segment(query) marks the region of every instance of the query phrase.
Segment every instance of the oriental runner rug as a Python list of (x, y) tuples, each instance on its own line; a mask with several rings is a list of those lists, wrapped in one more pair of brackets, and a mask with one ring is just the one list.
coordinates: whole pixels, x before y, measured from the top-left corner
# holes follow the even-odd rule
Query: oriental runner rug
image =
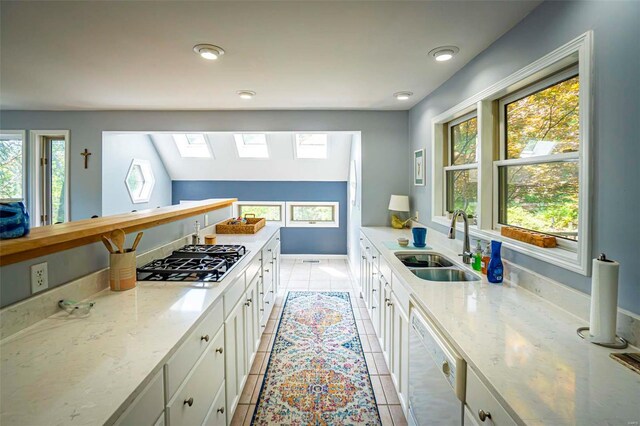
[(381, 423), (348, 292), (290, 292), (286, 300), (252, 422), (256, 425), (337, 425), (380, 425)]

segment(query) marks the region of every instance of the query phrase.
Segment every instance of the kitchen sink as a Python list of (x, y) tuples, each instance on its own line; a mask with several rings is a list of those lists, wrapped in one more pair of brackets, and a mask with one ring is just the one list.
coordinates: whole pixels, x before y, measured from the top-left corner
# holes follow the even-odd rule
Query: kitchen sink
[(411, 272), (419, 278), (426, 280), (445, 282), (468, 281), (478, 281), (481, 279), (474, 274), (457, 268), (409, 268)]
[(436, 253), (412, 252), (399, 252), (395, 255), (403, 264), (409, 268), (440, 268), (451, 267), (453, 266), (453, 262), (441, 255)]

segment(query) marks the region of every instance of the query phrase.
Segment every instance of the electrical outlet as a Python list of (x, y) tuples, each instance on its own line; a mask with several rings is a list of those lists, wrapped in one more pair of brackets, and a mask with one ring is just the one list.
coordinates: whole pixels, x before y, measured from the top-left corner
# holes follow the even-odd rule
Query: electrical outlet
[(47, 261), (42, 263), (31, 266), (31, 284), (32, 294), (42, 291), (48, 288), (48, 272)]
[(419, 211), (416, 210), (415, 213), (415, 221), (419, 221)]

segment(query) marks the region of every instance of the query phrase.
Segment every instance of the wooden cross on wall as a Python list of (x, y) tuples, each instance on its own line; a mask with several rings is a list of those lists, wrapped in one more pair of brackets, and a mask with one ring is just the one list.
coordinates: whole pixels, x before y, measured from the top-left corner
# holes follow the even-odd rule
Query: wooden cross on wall
[(85, 147), (84, 152), (80, 153), (84, 158), (84, 168), (87, 169), (88, 167), (88, 157), (93, 154), (91, 154)]

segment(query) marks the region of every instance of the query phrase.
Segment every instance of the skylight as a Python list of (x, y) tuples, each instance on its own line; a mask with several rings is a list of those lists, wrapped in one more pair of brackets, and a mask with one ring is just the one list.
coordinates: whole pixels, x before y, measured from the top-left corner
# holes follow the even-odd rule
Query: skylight
[(269, 158), (267, 143), (265, 134), (251, 133), (253, 134), (234, 134), (238, 154), (240, 158)]
[(296, 157), (300, 159), (327, 159), (327, 134), (296, 134)]
[(204, 134), (173, 134), (173, 138), (179, 151), (180, 155), (184, 158), (190, 157), (195, 158), (210, 158), (212, 156), (205, 139)]

